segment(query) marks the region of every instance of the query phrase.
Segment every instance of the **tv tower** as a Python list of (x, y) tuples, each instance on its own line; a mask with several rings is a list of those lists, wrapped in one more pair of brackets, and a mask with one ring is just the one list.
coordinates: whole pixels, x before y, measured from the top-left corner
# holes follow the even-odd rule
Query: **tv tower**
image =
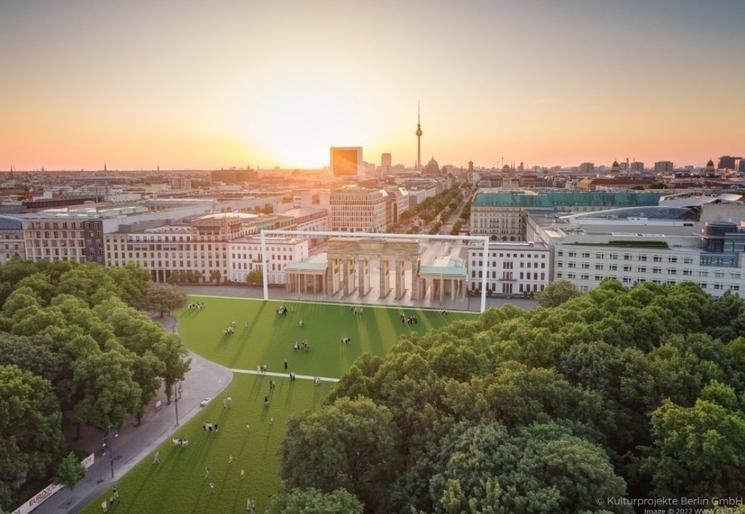
[(421, 137), (423, 133), (421, 128), (420, 119), (420, 105), (418, 101), (417, 129), (416, 131), (417, 141), (417, 154), (416, 169), (419, 170), (421, 169)]

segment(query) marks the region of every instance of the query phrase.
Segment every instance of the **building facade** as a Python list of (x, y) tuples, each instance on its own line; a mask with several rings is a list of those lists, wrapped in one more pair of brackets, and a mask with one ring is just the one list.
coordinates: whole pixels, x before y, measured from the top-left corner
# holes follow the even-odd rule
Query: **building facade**
[(387, 227), (386, 205), (388, 200), (388, 194), (383, 190), (348, 187), (332, 191), (330, 199), (331, 219), (331, 229), (337, 231), (360, 232), (384, 232)]
[(488, 255), (484, 256), (483, 245), (468, 246), (468, 275), (469, 289), (473, 292), (479, 292), (482, 286), (483, 272), (487, 273), (487, 294), (499, 296), (525, 296), (537, 293), (543, 290), (552, 279), (551, 262), (551, 250), (547, 245), (540, 243), (490, 243)]
[[(291, 262), (299, 262), (309, 257), (310, 244), (308, 239), (301, 238), (267, 237), (266, 242), (268, 270), (267, 268), (268, 285), (284, 285), (286, 281), (285, 267)], [(248, 274), (254, 271), (262, 272), (263, 268), (262, 248), (259, 236), (232, 241), (228, 244), (229, 280), (240, 283), (245, 282)]]
[(5, 264), (11, 259), (15, 257), (22, 259), (26, 259), (23, 224), (21, 220), (17, 218), (6, 216), (0, 216), (0, 265)]
[(508, 191), (493, 189), (482, 189), (475, 194), (471, 204), (471, 235), (488, 235), (493, 241), (525, 241), (528, 237), (528, 213), (535, 213), (546, 216), (606, 209), (617, 207), (648, 205), (657, 205), (661, 195), (657, 193), (603, 192), (537, 192), (516, 190)]

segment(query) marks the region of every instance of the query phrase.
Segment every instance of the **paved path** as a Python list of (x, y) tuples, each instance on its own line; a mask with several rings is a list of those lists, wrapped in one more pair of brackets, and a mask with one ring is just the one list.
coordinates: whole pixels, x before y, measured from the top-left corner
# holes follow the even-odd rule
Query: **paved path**
[[(242, 369), (231, 369), (230, 372), (237, 373), (254, 375), (261, 376), (266, 376), (282, 378), (290, 378), (289, 373), (269, 372), (270, 371), (262, 372), (256, 370)], [(337, 383), (341, 380), (339, 378), (323, 377), (295, 374), (295, 379), (306, 380), (313, 380), (318, 377), (323, 382)]]
[[(158, 410), (151, 405), (144, 417), (141, 425), (137, 428), (131, 420), (120, 430), (118, 438), (113, 441), (115, 478), (112, 482), (108, 455), (103, 457), (100, 451), (100, 437), (86, 449), (89, 451), (96, 451), (96, 462), (89, 470), (86, 478), (77, 484), (74, 490), (63, 489), (34, 510), (32, 514), (56, 514), (77, 512), (143, 459), (147, 457), (177, 429), (174, 405), (166, 406), (164, 396), (160, 393), (163, 404)], [(178, 403), (180, 425), (183, 424), (199, 412), (199, 403), (205, 397), (215, 397), (226, 388), (232, 379), (233, 374), (229, 369), (214, 363), (190, 352), (191, 368), (184, 381), (182, 396)]]

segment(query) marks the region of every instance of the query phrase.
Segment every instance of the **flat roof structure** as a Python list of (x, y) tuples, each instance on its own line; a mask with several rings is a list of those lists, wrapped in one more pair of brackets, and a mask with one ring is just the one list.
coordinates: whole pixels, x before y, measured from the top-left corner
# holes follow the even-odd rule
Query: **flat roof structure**
[(536, 192), (521, 190), (507, 191), (486, 189), (476, 193), (472, 202), (472, 207), (505, 207), (528, 208), (542, 208), (547, 209), (566, 206), (620, 207), (657, 206), (662, 193), (640, 192), (596, 192), (562, 191)]

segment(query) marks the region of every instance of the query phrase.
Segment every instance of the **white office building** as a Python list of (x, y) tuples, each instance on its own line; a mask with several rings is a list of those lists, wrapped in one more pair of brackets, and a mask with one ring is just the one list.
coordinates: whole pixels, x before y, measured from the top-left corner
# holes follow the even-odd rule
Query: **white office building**
[[(267, 270), (268, 284), (273, 285), (286, 284), (285, 266), (292, 262), (300, 262), (308, 258), (310, 246), (308, 239), (302, 238), (276, 237), (267, 237), (266, 241), (267, 259)], [(240, 283), (245, 282), (247, 275), (253, 271), (262, 272), (263, 266), (262, 249), (260, 237), (251, 237), (234, 240), (228, 244), (229, 280)]]
[(520, 295), (525, 296), (542, 291), (552, 279), (551, 266), (551, 250), (546, 244), (538, 242), (532, 243), (490, 243), (488, 255), (484, 255), (483, 245), (475, 244), (468, 247), (468, 279), (469, 289), (474, 292), (481, 290), (482, 285), (483, 273), (487, 274), (487, 295), (508, 296)]
[(690, 209), (671, 207), (661, 207), (656, 209), (646, 209), (642, 216), (638, 209), (621, 209), (570, 217), (544, 231), (544, 235), (554, 247), (553, 280), (566, 279), (575, 284), (580, 291), (588, 291), (607, 279), (615, 279), (627, 286), (647, 282), (670, 286), (682, 282), (694, 282), (709, 294), (718, 297), (729, 291), (742, 295), (745, 288), (745, 226), (732, 222), (714, 222), (703, 225), (698, 221), (689, 218)]

